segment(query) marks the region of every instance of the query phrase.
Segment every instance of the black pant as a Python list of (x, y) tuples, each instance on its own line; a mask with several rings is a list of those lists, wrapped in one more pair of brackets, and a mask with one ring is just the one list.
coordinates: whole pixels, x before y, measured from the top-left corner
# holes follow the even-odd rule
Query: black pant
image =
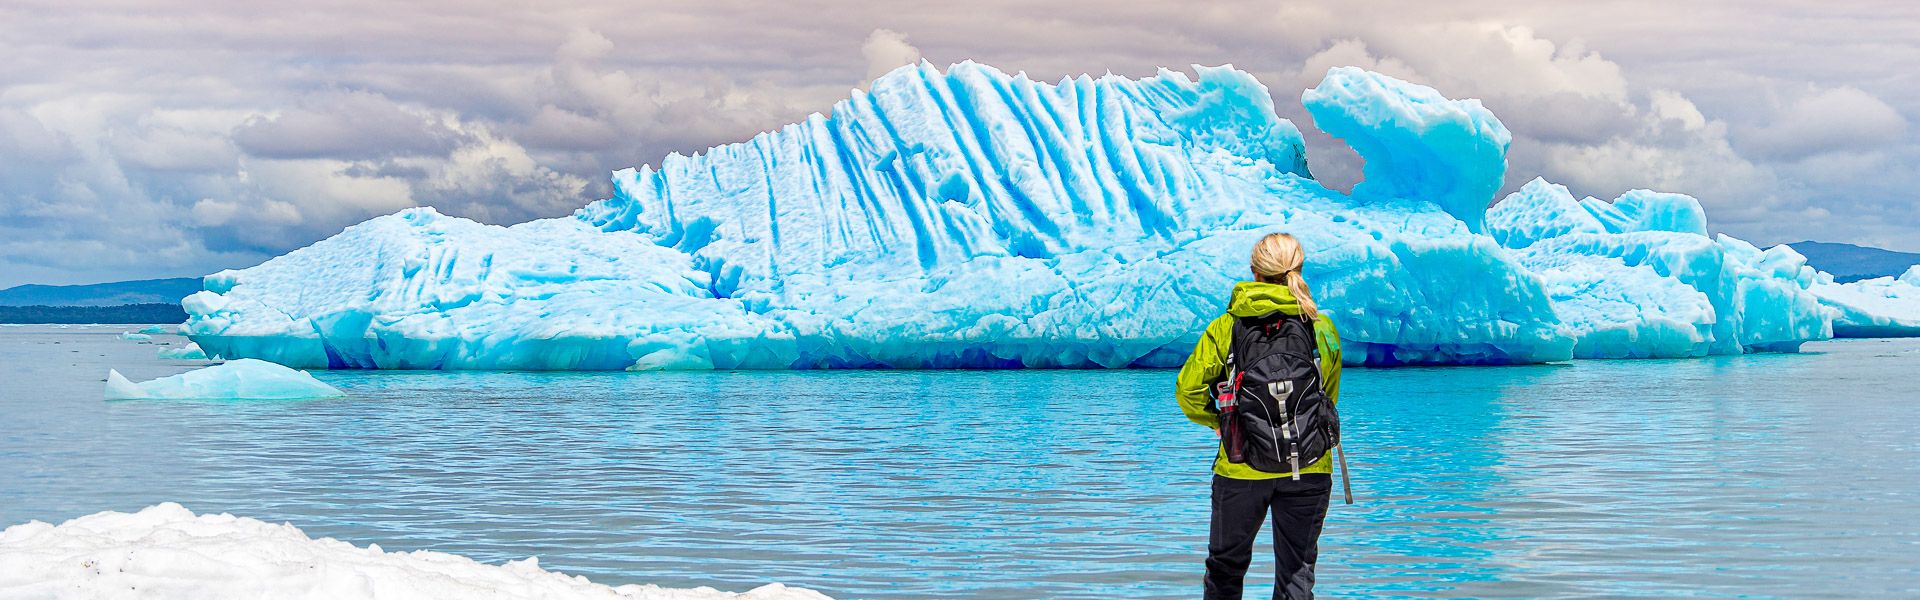
[(1205, 598), (1209, 600), (1236, 600), (1242, 597), (1243, 580), (1251, 561), (1253, 545), (1271, 506), (1274, 528), (1276, 567), (1276, 586), (1272, 597), (1278, 600), (1311, 600), (1319, 538), (1328, 508), (1331, 479), (1329, 474), (1304, 474), (1297, 480), (1287, 477), (1265, 480), (1238, 480), (1215, 475), (1212, 484), (1212, 516), (1205, 582)]

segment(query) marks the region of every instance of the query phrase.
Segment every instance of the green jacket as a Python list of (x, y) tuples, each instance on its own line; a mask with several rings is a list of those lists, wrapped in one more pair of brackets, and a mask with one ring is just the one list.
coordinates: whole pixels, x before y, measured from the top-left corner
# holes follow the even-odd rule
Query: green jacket
[[(1282, 285), (1259, 282), (1240, 282), (1234, 287), (1226, 314), (1212, 321), (1178, 375), (1176, 395), (1181, 408), (1190, 420), (1218, 431), (1219, 416), (1208, 392), (1210, 386), (1224, 378), (1227, 368), (1226, 357), (1235, 317), (1264, 315), (1277, 311), (1291, 315), (1301, 314), (1301, 310), (1290, 289)], [(1322, 385), (1329, 399), (1337, 404), (1341, 370), (1341, 350), (1337, 331), (1329, 318), (1322, 312), (1315, 323), (1316, 340), (1321, 359)], [(1290, 476), (1290, 473), (1268, 473), (1255, 470), (1246, 465), (1227, 462), (1223, 451), (1217, 450), (1213, 473), (1233, 479), (1270, 479)], [(1329, 457), (1323, 457), (1299, 471), (1303, 473), (1332, 473)]]

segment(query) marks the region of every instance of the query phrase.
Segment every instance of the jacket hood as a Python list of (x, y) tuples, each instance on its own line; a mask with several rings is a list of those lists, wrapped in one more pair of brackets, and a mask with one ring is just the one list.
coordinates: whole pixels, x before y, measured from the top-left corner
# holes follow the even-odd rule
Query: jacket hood
[(1291, 315), (1299, 315), (1303, 311), (1289, 288), (1283, 285), (1254, 281), (1237, 282), (1233, 289), (1227, 312), (1236, 317), (1249, 317), (1269, 314), (1276, 311)]

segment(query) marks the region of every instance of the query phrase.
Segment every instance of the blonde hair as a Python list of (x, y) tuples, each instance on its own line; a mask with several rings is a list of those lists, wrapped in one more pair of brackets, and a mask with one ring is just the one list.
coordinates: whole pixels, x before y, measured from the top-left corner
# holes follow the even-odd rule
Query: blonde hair
[(1310, 288), (1300, 272), (1304, 262), (1304, 249), (1293, 235), (1282, 233), (1273, 233), (1262, 238), (1254, 245), (1251, 255), (1251, 270), (1261, 281), (1286, 285), (1292, 292), (1304, 315), (1310, 319), (1318, 319), (1317, 303), (1312, 299)]

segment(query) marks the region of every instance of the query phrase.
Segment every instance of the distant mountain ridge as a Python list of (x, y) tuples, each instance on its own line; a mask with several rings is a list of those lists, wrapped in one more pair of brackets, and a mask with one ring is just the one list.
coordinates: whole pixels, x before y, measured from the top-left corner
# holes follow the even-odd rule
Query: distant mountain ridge
[(96, 284), (59, 286), (53, 285), (27, 284), (0, 290), (0, 306), (65, 306), (100, 307), (142, 304), (167, 304), (178, 305), (184, 297), (202, 289), (201, 278), (191, 277), (112, 282)]
[(1803, 241), (1786, 244), (1807, 258), (1808, 264), (1819, 270), (1831, 273), (1837, 282), (1843, 283), (1886, 276), (1898, 276), (1915, 264), (1920, 264), (1920, 253), (1899, 252), (1874, 247), (1840, 243)]

